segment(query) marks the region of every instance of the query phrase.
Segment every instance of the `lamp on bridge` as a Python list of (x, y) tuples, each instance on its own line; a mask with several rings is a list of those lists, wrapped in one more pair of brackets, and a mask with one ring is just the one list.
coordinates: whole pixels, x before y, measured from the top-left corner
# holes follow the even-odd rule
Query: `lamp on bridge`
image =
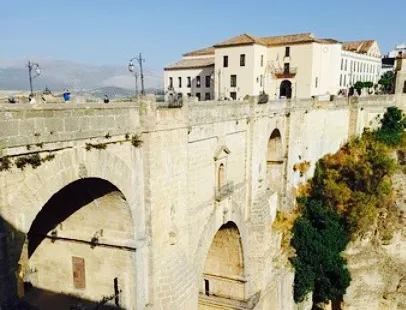
[(138, 96), (138, 72), (136, 72), (135, 67), (133, 62), (135, 59), (138, 63), (140, 68), (141, 86), (141, 95), (145, 95), (144, 85), (144, 81), (143, 68), (142, 63), (146, 60), (142, 58), (142, 54), (140, 53), (138, 57), (133, 57), (133, 58), (129, 60), (128, 69), (130, 73), (134, 73), (135, 80), (135, 84), (136, 96)]
[[(32, 80), (37, 77), (41, 74), (41, 70), (39, 64), (35, 63), (30, 63), (32, 62), (28, 61), (29, 76), (30, 88), (30, 93), (31, 97), (33, 95), (33, 91)], [(32, 72), (33, 70), (35, 71), (35, 75), (33, 76)]]

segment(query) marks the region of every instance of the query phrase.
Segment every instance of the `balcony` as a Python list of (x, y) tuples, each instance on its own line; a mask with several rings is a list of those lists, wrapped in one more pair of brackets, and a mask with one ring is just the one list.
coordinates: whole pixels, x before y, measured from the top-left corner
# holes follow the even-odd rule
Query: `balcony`
[(283, 68), (279, 69), (275, 69), (274, 74), (275, 78), (280, 79), (286, 79), (293, 78), (296, 76), (297, 72), (297, 68), (289, 68), (289, 70), (284, 69), (286, 68)]

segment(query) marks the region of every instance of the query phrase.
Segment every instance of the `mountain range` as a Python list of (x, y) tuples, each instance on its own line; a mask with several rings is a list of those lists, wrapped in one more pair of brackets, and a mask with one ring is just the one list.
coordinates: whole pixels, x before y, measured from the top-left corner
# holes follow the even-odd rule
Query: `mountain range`
[[(116, 96), (129, 96), (134, 95), (135, 89), (135, 82), (134, 75), (129, 72), (126, 66), (116, 66), (112, 65), (100, 66), (61, 60), (55, 60), (47, 58), (33, 60), (40, 65), (41, 70), (41, 74), (33, 80), (33, 89), (40, 92), (46, 88), (54, 92), (62, 92), (65, 88), (75, 92), (92, 94), (98, 96), (102, 94), (106, 94)], [(0, 90), (29, 91), (29, 83), (27, 60), (16, 60), (0, 59)], [(144, 84), (148, 92), (154, 92), (159, 89), (162, 89), (163, 79), (162, 72), (144, 68)], [(138, 86), (140, 91), (141, 85), (138, 78)]]

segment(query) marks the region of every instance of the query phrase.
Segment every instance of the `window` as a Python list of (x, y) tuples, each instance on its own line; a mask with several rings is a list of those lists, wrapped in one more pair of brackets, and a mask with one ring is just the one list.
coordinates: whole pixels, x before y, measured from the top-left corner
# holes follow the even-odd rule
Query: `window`
[(318, 86), (318, 77), (316, 77), (315, 80), (315, 88), (319, 87)]
[(260, 62), (260, 66), (263, 67), (263, 63), (264, 57), (265, 56), (261, 55)]
[(191, 77), (187, 77), (187, 87), (190, 88), (191, 86)]
[(178, 80), (179, 88), (182, 88), (182, 78), (180, 77), (178, 77)]
[(210, 92), (206, 92), (205, 95), (205, 99), (206, 101), (211, 100), (211, 97)]
[(343, 86), (346, 86), (346, 74), (344, 74), (344, 81)]
[(245, 66), (245, 54), (241, 54), (240, 57), (240, 65), (241, 67)]
[(345, 71), (347, 71), (347, 58), (345, 61)]
[(260, 87), (263, 87), (263, 75), (260, 75)]
[(210, 88), (210, 84), (211, 78), (210, 76), (205, 76), (205, 86), (206, 88)]
[(230, 78), (230, 86), (233, 87), (237, 87), (237, 76), (235, 75), (231, 75)]
[(218, 184), (218, 192), (221, 193), (224, 188), (224, 187), (226, 184), (226, 175), (225, 168), (223, 163), (219, 164), (217, 180)]
[(205, 279), (204, 278), (205, 288), (205, 295), (209, 296), (210, 295), (210, 291), (209, 280)]
[(72, 257), (72, 264), (73, 278), (73, 282), (74, 288), (79, 289), (86, 289), (85, 262), (83, 258), (76, 257)]
[(237, 96), (237, 93), (235, 92), (230, 92), (230, 97), (234, 100), (236, 100)]
[(290, 64), (288, 63), (284, 63), (284, 72), (285, 74), (290, 72)]
[(344, 66), (344, 59), (341, 59), (341, 70), (343, 70)]
[(340, 83), (339, 81), (340, 88), (342, 85), (342, 79), (343, 77), (341, 73), (340, 75)]
[(200, 88), (201, 84), (201, 78), (202, 77), (198, 76), (196, 78), (196, 87), (199, 88)]
[(223, 56), (223, 67), (228, 67), (228, 56)]
[(350, 66), (350, 71), (354, 70), (353, 69), (353, 62), (351, 59)]
[(173, 88), (173, 78), (171, 77), (169, 77), (169, 88)]
[(404, 81), (403, 92), (404, 93), (406, 93), (406, 81)]
[(189, 98), (193, 95), (191, 93), (187, 93), (187, 97)]
[(196, 93), (196, 96), (199, 102), (201, 99), (201, 95), (198, 91), (198, 93)]
[(290, 57), (290, 47), (285, 47), (285, 57)]

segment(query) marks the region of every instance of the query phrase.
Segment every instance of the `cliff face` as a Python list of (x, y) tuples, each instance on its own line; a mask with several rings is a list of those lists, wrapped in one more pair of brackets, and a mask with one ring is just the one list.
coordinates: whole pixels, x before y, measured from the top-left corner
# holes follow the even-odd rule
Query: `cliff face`
[[(406, 174), (402, 172), (393, 177), (396, 196), (396, 205), (402, 210), (401, 217), (402, 229), (396, 233), (393, 239), (386, 244), (379, 243), (372, 241), (373, 237), (352, 243), (348, 246), (346, 254), (348, 261), (348, 267), (351, 273), (352, 280), (350, 285), (344, 298), (344, 309), (349, 310), (402, 310), (406, 309), (406, 218)], [(405, 166), (400, 162), (402, 168)]]

